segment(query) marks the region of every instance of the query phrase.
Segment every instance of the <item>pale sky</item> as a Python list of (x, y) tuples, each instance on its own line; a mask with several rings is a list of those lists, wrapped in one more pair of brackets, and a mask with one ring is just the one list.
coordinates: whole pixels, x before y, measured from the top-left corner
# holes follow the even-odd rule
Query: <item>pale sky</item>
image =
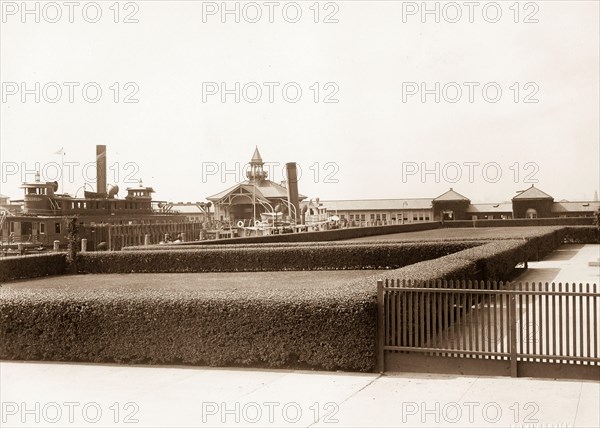
[[(470, 24), (467, 7), (457, 1), (463, 15), (459, 22), (451, 23), (457, 12), (444, 2), (427, 2), (431, 8), (440, 7), (440, 23), (433, 15), (407, 14), (422, 2), (380, 1), (321, 2), (317, 24), (312, 1), (300, 3), (302, 18), (294, 24), (295, 5), (280, 1), (270, 22), (264, 1), (240, 9), (240, 24), (233, 15), (204, 15), (222, 2), (152, 1), (122, 2), (117, 24), (111, 2), (99, 2), (103, 15), (97, 23), (87, 23), (79, 6), (70, 24), (67, 7), (61, 6), (62, 19), (52, 24), (57, 11), (40, 3), (40, 23), (35, 23), (35, 15), (21, 15), (21, 2), (3, 2), (0, 49), (2, 92), (0, 125), (1, 193), (19, 199), (22, 179), (32, 181), (37, 165), (51, 181), (57, 178), (58, 149), (65, 147), (65, 162), (74, 162), (64, 190), (73, 194), (87, 182), (95, 189), (94, 170), (83, 166), (95, 160), (95, 144), (108, 145), (109, 182), (117, 181), (122, 189), (132, 185), (125, 179), (143, 179), (143, 184), (155, 187), (157, 200), (200, 201), (241, 181), (243, 169), (257, 145), (265, 161), (274, 163), (272, 179), (282, 181), (285, 162), (296, 161), (301, 169), (300, 192), (314, 199), (349, 199), (435, 197), (452, 187), (475, 202), (505, 202), (537, 180), (536, 186), (560, 200), (592, 199), (599, 186), (599, 97), (599, 1), (554, 1), (520, 2), (518, 18), (512, 2), (499, 2), (502, 17), (494, 24), (495, 9), (480, 1)], [(230, 89), (247, 86), (238, 104), (230, 94), (223, 103), (219, 94), (203, 96), (203, 82), (223, 83)], [(437, 104), (433, 93), (422, 102), (420, 93), (410, 96), (407, 91), (421, 85), (434, 90), (436, 82), (447, 89)], [(81, 88), (91, 82), (103, 89), (101, 99), (94, 104), (83, 99)], [(282, 87), (291, 82), (290, 98), (298, 86), (303, 94), (296, 104), (283, 99)], [(498, 87), (503, 93), (496, 104), (484, 99), (481, 88), (487, 84), (490, 98)], [(124, 103), (122, 98), (137, 87), (136, 103)], [(73, 104), (63, 82), (76, 82)], [(264, 16), (257, 24), (244, 21), (255, 16), (257, 4)], [(274, 82), (274, 102), (270, 104), (267, 82)], [(415, 168), (435, 171), (437, 163), (440, 174), (421, 175)], [(63, 89), (61, 99), (52, 104), (56, 85)], [(256, 86), (262, 87), (262, 98), (252, 104)], [(22, 101), (21, 84), (34, 91)], [(35, 83), (40, 82), (40, 103), (35, 103)], [(322, 102), (334, 90), (337, 103)], [(457, 86), (463, 90), (462, 97), (452, 104)], [(472, 82), (474, 101), (470, 103), (467, 82)], [(121, 23), (129, 13), (139, 23)], [(93, 20), (96, 11), (88, 7), (86, 18)], [(119, 89), (119, 102), (114, 103), (115, 81)], [(329, 14), (337, 23), (322, 23)], [(538, 103), (524, 103), (526, 97)]]

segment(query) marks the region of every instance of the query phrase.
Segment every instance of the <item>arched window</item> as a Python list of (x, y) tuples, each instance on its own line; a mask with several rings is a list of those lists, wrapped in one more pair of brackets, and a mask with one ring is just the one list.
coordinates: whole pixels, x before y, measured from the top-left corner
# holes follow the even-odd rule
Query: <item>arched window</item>
[(526, 218), (529, 219), (537, 218), (537, 212), (535, 209), (531, 208), (526, 210)]

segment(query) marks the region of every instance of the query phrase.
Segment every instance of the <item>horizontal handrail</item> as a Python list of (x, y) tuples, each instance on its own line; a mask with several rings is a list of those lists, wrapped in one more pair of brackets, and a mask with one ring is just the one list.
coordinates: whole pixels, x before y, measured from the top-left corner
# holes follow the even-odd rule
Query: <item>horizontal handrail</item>
[(384, 286), (383, 290), (389, 290), (407, 292), (433, 292), (440, 293), (463, 294), (495, 294), (518, 295), (524, 295), (565, 296), (600, 297), (600, 292), (574, 292), (564, 291), (560, 292), (556, 291), (545, 291), (523, 290), (500, 290), (490, 289), (486, 290), (480, 289), (467, 289), (445, 288), (404, 288), (388, 287)]

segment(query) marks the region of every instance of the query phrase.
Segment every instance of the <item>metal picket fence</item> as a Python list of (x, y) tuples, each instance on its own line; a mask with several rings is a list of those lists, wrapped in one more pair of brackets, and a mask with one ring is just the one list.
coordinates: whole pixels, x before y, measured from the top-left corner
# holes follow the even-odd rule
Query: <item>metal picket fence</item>
[(599, 310), (600, 295), (596, 284), (530, 283), (511, 283), (476, 281), (452, 281), (418, 282), (387, 280), (378, 282), (378, 363), (381, 371), (400, 371), (592, 379), (600, 381)]

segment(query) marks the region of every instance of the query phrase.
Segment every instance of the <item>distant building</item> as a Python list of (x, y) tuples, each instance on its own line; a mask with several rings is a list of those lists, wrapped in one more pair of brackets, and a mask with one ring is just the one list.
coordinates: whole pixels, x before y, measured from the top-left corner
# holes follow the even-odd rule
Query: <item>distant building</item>
[(0, 194), (0, 213), (15, 214), (22, 211), (22, 204), (17, 202), (11, 202), (9, 197), (5, 195)]
[(420, 198), (416, 199), (383, 199), (361, 200), (325, 200), (320, 202), (325, 208), (329, 215), (337, 215), (342, 221), (357, 222), (392, 222), (409, 223), (433, 220), (432, 201), (430, 198)]
[(434, 200), (434, 217), (439, 221), (441, 212), (445, 213), (444, 219), (466, 220), (477, 219), (543, 218), (564, 217), (589, 217), (600, 208), (600, 203), (592, 201), (584, 201), (580, 202), (568, 201), (555, 202), (553, 197), (532, 185), (530, 188), (519, 192), (510, 202), (476, 204), (472, 204), (469, 199), (457, 193), (451, 189)]
[[(289, 191), (287, 187), (269, 180), (264, 169), (264, 163), (257, 147), (250, 162), (250, 168), (247, 174), (247, 180), (221, 192), (206, 198), (214, 205), (214, 219), (218, 221), (241, 222), (247, 225), (252, 221), (260, 218), (261, 214), (280, 212), (287, 217), (294, 216), (295, 205), (289, 201)], [(302, 195), (297, 195), (300, 201), (307, 198)]]
[(513, 218), (512, 203), (510, 202), (504, 202), (500, 203), (492, 203), (470, 204), (467, 209), (466, 212), (468, 219), (509, 219)]
[(512, 206), (515, 219), (516, 218), (541, 218), (556, 217), (553, 212), (554, 198), (546, 193), (533, 186), (523, 191), (519, 191), (517, 195), (512, 198)]
[(554, 217), (592, 217), (600, 208), (600, 202), (596, 201), (581, 201), (577, 202), (561, 201), (559, 202), (554, 202), (552, 208), (552, 213)]
[(165, 210), (185, 216), (186, 220), (192, 222), (208, 222), (212, 221), (212, 214), (210, 211), (211, 203), (199, 202), (176, 202), (178, 203), (169, 202), (164, 205)]
[(403, 199), (343, 200), (324, 200), (319, 203), (327, 211), (328, 215), (337, 215), (343, 220), (358, 222), (375, 222), (410, 223), (426, 221), (435, 221), (501, 219), (524, 218), (581, 217), (591, 217), (600, 207), (600, 201), (565, 201), (555, 202), (553, 197), (532, 185), (529, 189), (519, 192), (511, 201), (495, 203), (472, 203), (470, 199), (451, 188), (446, 192), (435, 198)]
[(467, 220), (468, 218), (467, 210), (472, 203), (469, 199), (450, 188), (450, 190), (432, 200), (433, 210), (433, 216), (435, 220)]

